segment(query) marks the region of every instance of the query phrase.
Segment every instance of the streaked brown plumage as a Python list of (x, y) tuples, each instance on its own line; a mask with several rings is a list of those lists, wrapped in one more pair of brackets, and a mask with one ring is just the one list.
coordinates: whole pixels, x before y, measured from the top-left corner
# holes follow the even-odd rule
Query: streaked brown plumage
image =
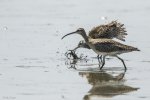
[(101, 70), (105, 64), (105, 57), (108, 56), (114, 56), (118, 58), (120, 60), (121, 60), (125, 68), (125, 70), (127, 69), (125, 64), (123, 60), (124, 59), (122, 59), (116, 55), (124, 53), (128, 52), (137, 51), (139, 51), (139, 49), (134, 47), (122, 44), (111, 39), (104, 39), (106, 38), (100, 39), (95, 39), (89, 38), (86, 34), (85, 30), (83, 28), (79, 28), (77, 31), (67, 34), (66, 35), (62, 37), (62, 39), (67, 36), (73, 34), (80, 34), (84, 39), (86, 43), (93, 51), (99, 55), (103, 55), (102, 62), (102, 64), (100, 68)]
[(94, 48), (99, 51), (107, 53), (117, 52), (118, 50), (118, 54), (122, 52), (125, 52), (123, 53), (128, 52), (134, 51), (139, 49), (136, 48), (131, 46), (125, 45), (113, 40), (109, 39), (90, 39), (90, 41), (89, 42), (94, 45)]
[(96, 27), (92, 28), (91, 32), (90, 30), (88, 36), (94, 39), (101, 38), (108, 38), (109, 39), (116, 38), (120, 40), (125, 41), (125, 35), (127, 35), (126, 30), (124, 26), (124, 24), (122, 24), (116, 21), (113, 21), (109, 23), (104, 25), (100, 25)]
[[(126, 35), (127, 35), (126, 30), (124, 26), (124, 24), (122, 24), (116, 21), (112, 21), (109, 23), (104, 25), (100, 25), (96, 27), (92, 28), (92, 29), (90, 32), (89, 30), (88, 37), (93, 39), (97, 39), (101, 38), (100, 39), (104, 38), (111, 39), (116, 38), (122, 41), (125, 41), (125, 39), (124, 39)], [(84, 41), (80, 41), (78, 44), (78, 46), (71, 51), (73, 51), (77, 50), (77, 49), (82, 47), (83, 48), (90, 49), (90, 48)]]

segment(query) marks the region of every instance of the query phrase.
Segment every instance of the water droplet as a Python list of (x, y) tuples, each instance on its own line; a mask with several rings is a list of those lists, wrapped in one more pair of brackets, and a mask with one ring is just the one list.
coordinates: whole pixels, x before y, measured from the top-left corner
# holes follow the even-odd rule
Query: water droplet
[(58, 29), (56, 32), (57, 33), (59, 33)]
[(4, 30), (8, 30), (8, 27), (6, 26), (3, 27)]
[(102, 16), (101, 19), (102, 20), (106, 20), (109, 19), (105, 16)]

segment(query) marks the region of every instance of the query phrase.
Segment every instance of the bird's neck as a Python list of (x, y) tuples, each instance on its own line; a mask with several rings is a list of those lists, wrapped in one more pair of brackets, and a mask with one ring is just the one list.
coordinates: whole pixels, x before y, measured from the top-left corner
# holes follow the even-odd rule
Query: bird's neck
[(85, 34), (87, 33), (83, 34), (82, 35), (82, 36), (84, 39), (87, 44), (89, 41), (89, 39), (87, 35)]

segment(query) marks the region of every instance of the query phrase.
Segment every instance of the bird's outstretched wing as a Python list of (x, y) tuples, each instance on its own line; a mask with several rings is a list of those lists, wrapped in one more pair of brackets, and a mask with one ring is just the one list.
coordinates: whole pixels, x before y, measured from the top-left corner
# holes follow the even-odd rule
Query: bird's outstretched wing
[(116, 21), (113, 21), (105, 25), (100, 25), (96, 27), (93, 28), (89, 33), (89, 37), (94, 39), (103, 38), (108, 38), (109, 39), (116, 38), (120, 40), (125, 41), (125, 35), (127, 35), (126, 30), (124, 26), (124, 24), (122, 24)]

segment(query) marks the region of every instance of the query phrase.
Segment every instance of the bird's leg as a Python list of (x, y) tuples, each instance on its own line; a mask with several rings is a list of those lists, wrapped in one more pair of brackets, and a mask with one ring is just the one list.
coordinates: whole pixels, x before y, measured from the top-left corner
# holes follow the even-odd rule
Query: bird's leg
[(97, 57), (99, 64), (99, 68), (101, 64), (102, 62), (102, 58), (101, 61), (99, 55), (97, 55)]
[(102, 59), (102, 67), (101, 65), (100, 70), (102, 69), (105, 64), (105, 56), (103, 56)]
[(99, 55), (96, 57), (98, 58), (98, 62), (101, 63), (102, 63), (102, 54), (101, 56)]
[(102, 63), (102, 54), (99, 58), (101, 61)]
[(97, 55), (98, 62), (100, 63), (99, 59), (99, 55)]
[(120, 61), (121, 59), (121, 61), (123, 64), (126, 72), (127, 68), (125, 64), (123, 59), (117, 56), (116, 56)]

